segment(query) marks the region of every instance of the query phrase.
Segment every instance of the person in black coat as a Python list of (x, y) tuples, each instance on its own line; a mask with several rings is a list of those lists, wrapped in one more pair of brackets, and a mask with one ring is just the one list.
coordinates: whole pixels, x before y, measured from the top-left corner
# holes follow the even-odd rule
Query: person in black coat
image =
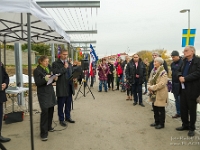
[[(60, 124), (61, 126), (65, 126), (67, 125), (65, 121), (67, 121), (70, 123), (75, 123), (75, 121), (71, 119), (71, 114), (70, 116), (71, 109), (72, 97), (75, 93), (74, 87), (72, 79), (72, 73), (73, 71), (72, 64), (67, 61), (68, 53), (68, 51), (66, 50), (61, 50), (60, 59), (59, 59), (52, 64), (53, 73), (56, 74), (60, 74), (56, 83), (56, 92), (58, 104), (58, 113)], [(63, 113), (63, 109), (64, 107), (64, 111)]]
[[(107, 76), (108, 80), (108, 88), (109, 90), (112, 86), (112, 91), (114, 91), (114, 77), (113, 73), (114, 69), (114, 65), (112, 63), (110, 59), (108, 62), (109, 72)], [(110, 85), (111, 83), (111, 87)]]
[(185, 130), (189, 130), (188, 135), (189, 136), (194, 136), (195, 134), (195, 127), (197, 112), (197, 99), (200, 95), (200, 58), (196, 56), (195, 55), (195, 48), (192, 46), (186, 46), (183, 52), (185, 57), (183, 61), (183, 63), (182, 67), (180, 67), (178, 74), (177, 74), (179, 78), (181, 88), (180, 93), (180, 104), (181, 114), (182, 126), (177, 128), (176, 129), (176, 130), (181, 131)]
[(138, 99), (138, 95), (139, 97), (139, 106), (140, 104), (143, 108), (144, 106), (142, 99), (142, 85), (144, 82), (146, 75), (146, 70), (144, 64), (141, 59), (140, 59), (138, 54), (134, 54), (132, 59), (131, 59), (127, 65), (125, 73), (126, 74), (126, 78), (127, 82), (130, 82), (128, 83), (132, 84), (132, 92), (134, 96), (134, 102), (133, 104), (134, 106), (137, 105)]
[[(151, 72), (154, 67), (154, 59), (157, 57), (159, 57), (159, 53), (157, 52), (153, 52), (152, 55), (153, 60), (149, 63), (148, 77), (149, 78)], [(168, 73), (168, 67), (166, 61), (164, 60), (163, 66), (167, 73)]]
[(1, 135), (2, 124), (3, 112), (3, 102), (6, 102), (7, 100), (5, 90), (7, 89), (9, 82), (9, 77), (2, 63), (0, 62), (1, 75), (0, 76), (1, 82), (2, 86), (1, 84), (0, 95), (0, 142), (7, 142), (11, 140), (10, 138), (6, 138)]
[[(42, 142), (47, 140), (48, 132), (48, 131), (53, 132), (54, 130), (54, 128), (52, 126), (52, 122), (54, 110), (54, 106), (57, 104), (54, 89), (52, 83), (51, 83), (47, 85), (47, 83), (49, 79), (51, 76), (52, 70), (50, 65), (49, 64), (49, 60), (47, 56), (41, 56), (38, 60), (39, 65), (37, 67), (33, 72), (33, 74), (36, 86), (37, 86), (37, 93), (39, 104), (41, 109), (40, 126), (40, 134)], [(58, 78), (56, 77), (54, 80), (55, 80)]]
[(173, 116), (172, 117), (172, 118), (176, 118), (180, 117), (181, 112), (180, 111), (180, 91), (179, 93), (180, 89), (180, 82), (178, 78), (177, 73), (179, 69), (182, 65), (183, 62), (179, 55), (179, 52), (177, 51), (173, 51), (171, 54), (172, 59), (173, 61), (171, 65), (172, 77), (172, 92), (174, 96), (175, 100), (175, 104), (177, 113)]

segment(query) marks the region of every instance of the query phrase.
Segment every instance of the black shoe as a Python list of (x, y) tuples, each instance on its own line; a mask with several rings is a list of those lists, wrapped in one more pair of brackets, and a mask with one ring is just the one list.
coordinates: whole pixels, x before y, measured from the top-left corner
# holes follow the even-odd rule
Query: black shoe
[(11, 139), (10, 138), (6, 138), (2, 136), (0, 136), (0, 142), (9, 142)]
[(138, 104), (143, 107), (144, 107), (146, 106), (142, 103)]
[(70, 118), (65, 120), (70, 123), (75, 123), (75, 121)]
[(160, 129), (164, 128), (164, 125), (159, 125), (155, 126), (155, 129)]
[(54, 128), (51, 127), (48, 131), (50, 132), (54, 132)]
[(60, 121), (60, 125), (64, 127), (68, 126), (67, 125), (66, 122), (62, 121)]
[(120, 89), (116, 89), (114, 90), (118, 90)]
[(147, 94), (146, 90), (143, 94), (143, 95)]
[(158, 124), (154, 123), (150, 124), (151, 128), (152, 127), (158, 126)]
[(136, 103), (135, 101), (133, 104), (134, 106), (138, 104)]
[(194, 136), (195, 135), (195, 131), (193, 131), (189, 130), (188, 135), (190, 137)]
[(181, 117), (181, 116), (177, 114), (173, 116), (171, 117), (173, 118), (177, 118)]
[(41, 137), (42, 142), (43, 141), (47, 141), (49, 139), (47, 137), (43, 137), (45, 138)]
[(175, 129), (178, 131), (181, 131), (188, 130), (190, 129), (186, 126), (182, 126)]
[(107, 90), (104, 91), (107, 92)]
[(99, 90), (98, 92), (103, 92)]

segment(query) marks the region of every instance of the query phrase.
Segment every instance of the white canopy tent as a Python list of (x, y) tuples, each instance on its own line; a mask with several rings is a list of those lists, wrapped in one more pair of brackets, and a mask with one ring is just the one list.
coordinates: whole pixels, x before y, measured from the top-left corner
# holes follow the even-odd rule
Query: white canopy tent
[(66, 43), (70, 43), (70, 38), (51, 16), (47, 15), (45, 11), (42, 10), (37, 4), (34, 0), (0, 0), (0, 42), (3, 42), (5, 39), (7, 43), (14, 42), (26, 42), (27, 38), (27, 13), (28, 13), (32, 14), (30, 20), (31, 18), (31, 42), (37, 43), (40, 42), (45, 42)]
[[(49, 16), (38, 6), (34, 0), (0, 0), (0, 42), (6, 43), (28, 43), (28, 65), (29, 87), (29, 101), (30, 121), (31, 143), (31, 149), (34, 150), (33, 126), (32, 109), (32, 80), (31, 73), (32, 75), (31, 64), (31, 42), (37, 43), (40, 42), (66, 43), (70, 43), (70, 38), (60, 26), (56, 22), (53, 18)], [(0, 49), (0, 63), (1, 61), (1, 47)], [(0, 82), (2, 81), (1, 79), (2, 77), (0, 76)], [(0, 69), (0, 73), (1, 75), (1, 67)]]

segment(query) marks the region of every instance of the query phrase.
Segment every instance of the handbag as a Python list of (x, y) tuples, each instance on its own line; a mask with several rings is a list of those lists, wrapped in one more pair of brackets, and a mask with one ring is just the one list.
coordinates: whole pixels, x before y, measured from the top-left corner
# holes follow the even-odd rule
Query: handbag
[(156, 98), (156, 94), (154, 93), (150, 93), (149, 96), (152, 102), (155, 102)]
[(19, 111), (17, 112), (13, 112), (5, 114), (3, 120), (4, 118), (5, 123), (8, 124), (14, 123), (17, 122), (22, 122), (24, 118), (24, 112), (23, 111)]

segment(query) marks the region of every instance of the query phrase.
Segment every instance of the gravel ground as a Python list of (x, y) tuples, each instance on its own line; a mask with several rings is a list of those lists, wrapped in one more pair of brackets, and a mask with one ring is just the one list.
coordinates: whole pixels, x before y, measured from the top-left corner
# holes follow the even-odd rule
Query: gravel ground
[[(186, 131), (179, 132), (174, 129), (182, 124), (181, 123), (180, 119), (172, 119), (171, 116), (175, 114), (175, 109), (173, 101), (166, 107), (167, 113), (166, 121), (164, 129), (157, 130), (149, 126), (150, 124), (154, 122), (153, 113), (151, 110), (151, 104), (147, 100), (147, 96), (143, 96), (145, 107), (142, 107), (138, 105), (133, 106), (133, 101), (126, 101), (126, 93), (118, 91), (97, 92), (97, 83), (91, 92), (96, 96), (94, 100), (90, 92), (84, 98), (80, 92), (77, 100), (74, 100), (74, 108), (71, 113), (72, 117), (76, 122), (75, 124), (68, 124), (68, 127), (65, 129), (59, 125), (57, 113), (57, 107), (55, 107), (54, 122), (55, 132), (49, 133), (48, 141), (44, 142), (40, 141), (39, 131), (40, 109), (37, 100), (36, 94), (34, 94), (33, 112), (34, 142), (34, 146), (35, 150), (113, 150), (170, 150), (199, 150), (200, 144), (200, 135), (198, 134), (200, 130), (200, 117), (198, 113), (197, 129), (195, 137), (189, 138)], [(9, 137), (13, 140), (3, 145), (9, 150), (27, 150), (31, 149), (30, 142), (30, 122), (28, 113), (27, 112), (24, 121), (22, 122), (10, 124), (3, 124), (2, 133), (3, 136)], [(7, 113), (11, 110), (10, 100), (7, 104)], [(15, 106), (15, 110), (24, 109), (25, 107), (18, 108), (20, 107)]]

